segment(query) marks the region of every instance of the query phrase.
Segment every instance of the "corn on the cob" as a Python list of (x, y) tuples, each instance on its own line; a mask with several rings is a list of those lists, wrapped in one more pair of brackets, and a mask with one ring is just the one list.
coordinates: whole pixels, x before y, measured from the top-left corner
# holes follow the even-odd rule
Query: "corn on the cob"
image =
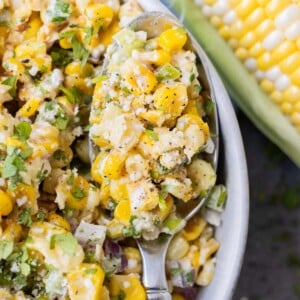
[[(299, 49), (300, 45), (300, 5), (299, 1), (288, 0), (260, 1), (206, 0), (188, 0), (183, 2), (175, 0), (170, 2), (180, 14), (183, 8), (190, 13), (185, 20), (214, 63), (230, 92), (236, 101), (253, 122), (288, 155), (296, 164), (300, 164), (299, 154), (300, 144), (300, 79), (299, 75), (300, 59)], [(217, 33), (211, 26), (215, 27)]]

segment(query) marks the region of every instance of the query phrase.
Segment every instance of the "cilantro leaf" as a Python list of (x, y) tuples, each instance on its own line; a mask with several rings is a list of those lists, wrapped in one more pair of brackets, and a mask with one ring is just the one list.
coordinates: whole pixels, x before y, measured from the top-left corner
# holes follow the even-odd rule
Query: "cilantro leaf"
[(78, 242), (76, 238), (69, 232), (65, 233), (52, 235), (50, 241), (50, 249), (54, 249), (56, 245), (62, 249), (64, 253), (65, 253), (70, 256), (74, 256), (76, 254), (76, 250), (78, 245)]
[(30, 227), (32, 223), (31, 214), (31, 209), (29, 208), (25, 208), (21, 213), (18, 218), (18, 223), (27, 227)]
[(146, 128), (145, 133), (150, 139), (154, 141), (158, 141), (159, 139), (157, 133), (152, 130), (148, 129), (147, 130)]
[(49, 16), (51, 22), (59, 22), (66, 21), (70, 15), (72, 11), (69, 3), (60, 0), (56, 0), (50, 4), (47, 11), (47, 15)]
[(8, 154), (4, 162), (2, 170), (2, 174), (3, 178), (9, 178), (13, 176), (15, 176), (19, 174), (19, 171), (26, 171), (25, 165), (24, 164), (24, 160), (15, 153), (15, 150)]
[(89, 51), (86, 49), (85, 48), (78, 39), (76, 35), (74, 35), (71, 40), (71, 42), (73, 50), (73, 54), (75, 59), (81, 60), (81, 66), (83, 67), (86, 63), (88, 59), (89, 55)]
[(1, 83), (4, 85), (10, 86), (9, 93), (12, 97), (15, 97), (16, 95), (16, 90), (17, 76), (11, 76), (9, 77)]
[(2, 259), (6, 259), (13, 251), (13, 241), (4, 239), (2, 240), (0, 240), (0, 260)]
[(75, 87), (71, 87), (73, 88), (68, 89), (62, 86), (59, 87), (59, 88), (65, 95), (69, 101), (69, 102), (73, 104), (76, 103), (80, 103), (80, 99), (82, 95), (81, 91), (77, 88)]
[(14, 126), (14, 135), (17, 137), (21, 140), (27, 140), (30, 136), (32, 130), (31, 126), (28, 122), (22, 121), (20, 123)]

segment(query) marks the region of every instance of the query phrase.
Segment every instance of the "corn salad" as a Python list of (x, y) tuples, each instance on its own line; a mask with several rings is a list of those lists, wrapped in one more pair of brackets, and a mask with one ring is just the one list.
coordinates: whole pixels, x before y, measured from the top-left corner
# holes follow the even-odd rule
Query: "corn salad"
[[(215, 184), (216, 176), (210, 164), (197, 155), (211, 147), (210, 131), (205, 119), (210, 104), (209, 95), (201, 90), (194, 54), (184, 48), (187, 36), (183, 28), (172, 28), (154, 39), (148, 39), (146, 33), (132, 31), (125, 26), (142, 11), (135, 0), (120, 2), (116, 0), (90, 1), (72, 0), (14, 1), (0, 1), (0, 174), (0, 299), (69, 299), (74, 300), (95, 299), (147, 299), (141, 280), (142, 269), (141, 256), (133, 238), (141, 236), (147, 239), (156, 238), (160, 232), (170, 233), (184, 227), (173, 239), (167, 257), (167, 275), (174, 299), (185, 299), (185, 289), (209, 284), (214, 273), (216, 252), (220, 245), (214, 237), (214, 226), (219, 222), (214, 215), (222, 211), (226, 193), (223, 186), (215, 186), (207, 209), (186, 224), (176, 215), (176, 203), (189, 201), (203, 194)], [(100, 152), (90, 164), (88, 144), (89, 136)], [(110, 61), (106, 74), (100, 74), (106, 48)], [(109, 45), (114, 41), (121, 46), (115, 54)]]

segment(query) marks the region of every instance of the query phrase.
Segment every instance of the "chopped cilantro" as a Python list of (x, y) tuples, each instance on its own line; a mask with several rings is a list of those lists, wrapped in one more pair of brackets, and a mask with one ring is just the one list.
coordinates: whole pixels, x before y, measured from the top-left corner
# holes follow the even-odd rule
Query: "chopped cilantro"
[(154, 141), (158, 141), (159, 140), (158, 137), (157, 133), (152, 130), (148, 129), (146, 129), (145, 132), (148, 137)]
[(13, 241), (4, 239), (2, 240), (0, 240), (0, 260), (2, 259), (6, 259), (13, 251)]
[(182, 273), (183, 273), (183, 269), (178, 267), (179, 268), (171, 268), (170, 271), (171, 276), (176, 276)]
[(11, 76), (9, 77), (1, 83), (4, 85), (10, 86), (9, 93), (12, 97), (15, 97), (16, 95), (16, 89), (17, 77), (15, 76)]
[(194, 89), (195, 93), (199, 94), (202, 89), (201, 85), (200, 84), (196, 84), (195, 86), (194, 84)]
[(191, 73), (189, 80), (190, 78), (190, 82), (193, 82), (196, 76), (193, 72), (192, 75)]
[(30, 274), (30, 265), (28, 263), (22, 262), (20, 265), (20, 271), (22, 275), (26, 277), (27, 276)]
[(76, 238), (70, 232), (66, 232), (68, 233), (58, 234), (52, 235), (50, 241), (50, 249), (54, 249), (56, 245), (62, 249), (64, 253), (70, 256), (74, 256), (76, 254), (76, 250), (78, 245), (78, 242)]
[(80, 103), (80, 99), (82, 95), (81, 91), (77, 88), (75, 87), (71, 87), (73, 88), (68, 89), (62, 86), (59, 87), (59, 88), (65, 95), (70, 103), (74, 104), (75, 103)]
[(85, 48), (78, 39), (76, 35), (74, 35), (71, 40), (71, 42), (73, 50), (73, 54), (75, 59), (81, 60), (81, 66), (83, 67), (86, 63), (88, 59), (89, 55), (89, 51), (86, 49)]
[(109, 78), (108, 77), (107, 75), (101, 75), (92, 79), (92, 83), (95, 84), (103, 81)]
[(8, 154), (4, 162), (2, 170), (2, 174), (3, 178), (10, 178), (14, 176), (18, 176), (20, 171), (26, 171), (25, 164), (24, 166), (24, 161), (22, 157), (17, 155), (17, 154), (14, 148), (14, 150)]
[(47, 215), (44, 211), (40, 210), (39, 209), (36, 215), (37, 219), (40, 221), (44, 221), (45, 220)]
[(59, 22), (66, 21), (69, 17), (72, 11), (69, 3), (65, 2), (61, 0), (55, 0), (49, 6), (47, 11), (47, 15), (49, 16), (51, 22)]
[(163, 193), (159, 192), (159, 200), (158, 202), (159, 208), (162, 212), (163, 211), (165, 210), (167, 206), (166, 205), (166, 201), (164, 197)]
[(80, 200), (86, 197), (87, 195), (87, 194), (81, 187), (77, 186), (73, 188), (72, 187), (71, 192), (72, 196), (77, 199)]
[(37, 179), (41, 182), (45, 179), (48, 174), (48, 170), (44, 169), (44, 165), (43, 163), (42, 167), (38, 172), (36, 176)]
[(50, 54), (52, 59), (52, 64), (57, 67), (61, 67), (65, 66), (71, 62), (73, 60), (71, 51), (57, 47), (54, 46), (51, 50)]
[(113, 296), (112, 299), (113, 300), (124, 300), (126, 296), (125, 292), (122, 290), (121, 290), (117, 296)]
[(19, 214), (18, 219), (18, 223), (27, 227), (30, 227), (32, 223), (31, 214), (31, 210), (30, 208), (26, 208)]
[(88, 275), (91, 274), (92, 275), (97, 273), (97, 269), (95, 268), (90, 268), (92, 269), (87, 269), (83, 272)]
[(30, 147), (23, 149), (20, 153), (20, 155), (24, 160), (31, 156), (32, 152), (33, 154), (33, 149)]
[(83, 30), (85, 35), (84, 38), (83, 42), (85, 45), (89, 45), (92, 39), (93, 32), (93, 28), (91, 27), (87, 27)]
[(30, 136), (32, 130), (31, 126), (28, 122), (22, 121), (20, 123), (14, 126), (14, 135), (20, 139), (21, 140), (27, 140)]
[(67, 180), (67, 184), (69, 185), (73, 185), (74, 181), (74, 173), (71, 173), (71, 174)]

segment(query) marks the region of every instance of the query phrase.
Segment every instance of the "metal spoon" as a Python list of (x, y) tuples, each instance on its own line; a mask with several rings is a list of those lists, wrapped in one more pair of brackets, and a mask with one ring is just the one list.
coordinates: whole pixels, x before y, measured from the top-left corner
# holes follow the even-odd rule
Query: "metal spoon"
[[(148, 299), (155, 300), (171, 300), (171, 295), (168, 289), (165, 270), (165, 260), (168, 247), (170, 242), (176, 233), (168, 235), (164, 235), (155, 240), (146, 240), (141, 238), (136, 240), (141, 253), (143, 264), (143, 283), (146, 289)], [(129, 26), (133, 31), (143, 31), (147, 32), (147, 37), (152, 38), (158, 36), (167, 29), (175, 26), (182, 27), (182, 25), (171, 15), (159, 12), (149, 12), (143, 14), (135, 19)], [(197, 56), (201, 85), (208, 91), (215, 105), (215, 98), (212, 86), (212, 82), (208, 71), (209, 65), (203, 50), (189, 33), (188, 41), (185, 48), (194, 52)], [(219, 135), (217, 111), (216, 106), (209, 118), (208, 122), (210, 129), (214, 134), (213, 140), (214, 146), (212, 153), (207, 153), (206, 158), (212, 165), (216, 171), (217, 167), (219, 148)], [(192, 200), (184, 204), (179, 209), (177, 206), (177, 215), (187, 221), (198, 212), (205, 202), (209, 194), (209, 191), (205, 196)], [(89, 148), (90, 146), (90, 159), (93, 160), (96, 155), (96, 148), (90, 138)], [(102, 72), (104, 74), (109, 62), (108, 58), (104, 60)], [(114, 47), (118, 47), (117, 44), (111, 48), (113, 52)]]

